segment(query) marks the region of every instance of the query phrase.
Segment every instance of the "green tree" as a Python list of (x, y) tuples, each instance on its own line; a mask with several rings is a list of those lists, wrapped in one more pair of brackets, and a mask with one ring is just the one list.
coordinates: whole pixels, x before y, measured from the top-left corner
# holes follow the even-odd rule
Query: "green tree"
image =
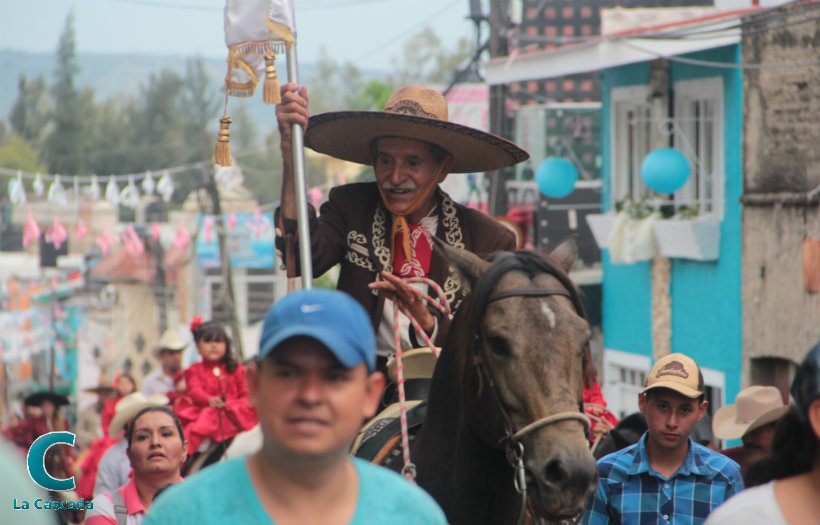
[(8, 120), (12, 131), (34, 144), (38, 144), (49, 117), (45, 103), (46, 85), (42, 75), (28, 82), (26, 75), (21, 73), (18, 80), (18, 96), (10, 112)]
[(57, 69), (55, 75), (55, 83), (51, 89), (54, 100), (54, 110), (51, 117), (52, 129), (46, 138), (42, 154), (51, 173), (78, 174), (86, 172), (85, 158), (85, 134), (84, 117), (91, 108), (87, 105), (93, 97), (82, 96), (75, 86), (75, 77), (79, 70), (77, 63), (75, 48), (74, 17), (72, 10), (67, 17), (64, 30), (60, 37), (57, 52)]
[(4, 135), (0, 142), (0, 166), (11, 169), (22, 170), (26, 172), (42, 172), (46, 171), (46, 167), (38, 161), (38, 153), (35, 147), (27, 140), (15, 132), (9, 132)]
[(402, 48), (402, 56), (394, 61), (403, 66), (388, 76), (388, 83), (397, 86), (402, 86), (410, 84), (447, 84), (452, 80), (454, 73), (460, 65), (466, 62), (472, 55), (472, 43), (466, 38), (461, 39), (456, 50), (452, 51), (443, 48), (441, 41), (429, 25), (420, 32), (406, 41)]

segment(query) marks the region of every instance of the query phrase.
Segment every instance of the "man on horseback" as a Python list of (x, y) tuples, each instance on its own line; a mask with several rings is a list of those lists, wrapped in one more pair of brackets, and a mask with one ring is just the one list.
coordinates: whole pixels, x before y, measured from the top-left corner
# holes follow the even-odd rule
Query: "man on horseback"
[(263, 441), (261, 449), (252, 455), (220, 463), (169, 489), (152, 507), (143, 524), (301, 523), (322, 524), (352, 523), (423, 523), (433, 525), (447, 523), (442, 510), (429, 495), (393, 472), (348, 455), (348, 449), (363, 420), (373, 416), (384, 388), (384, 376), (375, 370), (375, 342), (369, 318), (363, 308), (345, 292), (315, 289), (290, 293), (268, 310), (262, 330), (257, 367), (248, 368), (248, 392), (258, 412)]
[[(277, 211), (277, 248), (284, 251), (290, 277), (298, 273), (296, 205), (290, 124), (300, 124), (305, 130), (305, 145), (316, 151), (347, 161), (373, 166), (376, 181), (332, 188), (318, 218), (311, 207), (309, 223), (314, 271), (318, 276), (338, 263), (342, 264), (337, 288), (351, 294), (366, 310), (377, 333), (377, 346), (380, 356), (395, 352), (393, 305), (384, 299), (398, 296), (434, 343), (441, 346), (451, 319), (421, 301), (428, 284), (408, 284), (404, 278), (425, 276), (440, 286), (454, 311), (464, 294), (460, 283), (443, 258), (432, 250), (432, 237), (483, 256), (495, 251), (515, 249), (515, 237), (512, 231), (482, 213), (456, 203), (437, 186), (451, 172), (481, 172), (514, 165), (530, 156), (515, 144), (485, 132), (449, 122), (447, 101), (437, 91), (419, 86), (402, 87), (389, 98), (383, 111), (341, 111), (309, 116), (307, 89), (288, 83), (281, 88), (282, 102), (277, 108), (283, 163), (281, 206)], [(405, 317), (401, 316), (400, 328), (402, 349), (421, 346)]]

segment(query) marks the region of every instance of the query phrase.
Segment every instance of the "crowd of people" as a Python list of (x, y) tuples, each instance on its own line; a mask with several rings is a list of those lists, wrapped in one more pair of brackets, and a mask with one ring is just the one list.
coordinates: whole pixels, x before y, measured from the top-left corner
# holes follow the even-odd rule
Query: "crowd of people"
[[(305, 145), (319, 152), (373, 167), (376, 181), (333, 188), (319, 215), (310, 207), (308, 231), (316, 273), (340, 264), (339, 291), (313, 290), (292, 292), (271, 307), (264, 320), (256, 359), (246, 367), (234, 354), (228, 332), (217, 322), (194, 318), (189, 329), (200, 360), (183, 369), (182, 353), (188, 344), (176, 330), (165, 331), (155, 351), (160, 367), (138, 384), (126, 373), (87, 391), (97, 395), (97, 402), (81, 413), (77, 423), (79, 454), (67, 444), (49, 448), (45, 470), (54, 478), (78, 477), (76, 496), (93, 501), (84, 518), (88, 525), (271, 523), (447, 523), (443, 511), (428, 494), (399, 475), (351, 456), (349, 450), (364, 421), (375, 415), (383, 395), (387, 354), (419, 346), (422, 337), (440, 345), (448, 334), (450, 317), (428, 304), (423, 296), (439, 286), (454, 309), (468, 292), (435, 248), (434, 238), (482, 255), (516, 248), (514, 233), (489, 217), (453, 201), (438, 185), (451, 172), (480, 172), (511, 166), (529, 157), (520, 147), (499, 137), (448, 121), (447, 103), (438, 91), (412, 85), (394, 92), (381, 112), (345, 111), (310, 116), (306, 88), (285, 83), (277, 109), (283, 164), (281, 207), (276, 211), (277, 245), (292, 277), (299, 273), (291, 125), (305, 128)], [(614, 434), (622, 437), (598, 462), (599, 482), (580, 521), (585, 524), (820, 523), (820, 344), (811, 351), (796, 372), (791, 389), (794, 406), (785, 405), (776, 387), (754, 386), (740, 391), (734, 404), (717, 411), (711, 426), (717, 439), (742, 439), (742, 446), (714, 451), (711, 431), (706, 439), (692, 439), (708, 412), (702, 373), (696, 362), (680, 352), (656, 360), (638, 399), (642, 429), (627, 443), (618, 429), (622, 422), (608, 411), (593, 366), (584, 376), (583, 403), (592, 420), (589, 445), (594, 449)], [(23, 399), (23, 415), (4, 429), (5, 436), (23, 452), (44, 432), (71, 429), (61, 411), (69, 399), (55, 392), (37, 392)], [(248, 455), (227, 454), (232, 441), (256, 442)], [(407, 310), (394, 313), (393, 299), (401, 300)], [(218, 456), (232, 457), (213, 466), (209, 460)]]

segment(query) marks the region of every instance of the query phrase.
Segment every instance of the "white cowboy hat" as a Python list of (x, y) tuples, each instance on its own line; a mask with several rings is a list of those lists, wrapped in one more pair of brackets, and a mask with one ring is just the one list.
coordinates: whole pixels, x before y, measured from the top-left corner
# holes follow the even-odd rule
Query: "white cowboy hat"
[(454, 163), (450, 171), (456, 173), (483, 172), (514, 165), (529, 158), (529, 154), (511, 141), (477, 129), (450, 122), (448, 118), (448, 107), (444, 96), (437, 91), (426, 87), (412, 85), (401, 88), (392, 94), (386, 103), (383, 111), (342, 111), (323, 113), (310, 117), (304, 138), (305, 145), (316, 151), (336, 158), (366, 165), (373, 165), (373, 140), (387, 136), (413, 138), (434, 144), (444, 149), (454, 157)]
[(789, 407), (783, 403), (780, 391), (775, 386), (751, 386), (738, 393), (735, 404), (722, 407), (715, 413), (713, 423), (713, 434), (720, 439), (736, 439), (769, 423), (777, 421), (787, 413)]
[(109, 436), (115, 438), (122, 432), (126, 424), (142, 409), (149, 406), (159, 406), (166, 405), (169, 400), (165, 395), (159, 394), (155, 394), (147, 397), (141, 392), (137, 391), (125, 396), (118, 401), (115, 408), (115, 414), (110, 423), (109, 428)]
[(190, 344), (179, 335), (179, 331), (173, 328), (168, 328), (162, 335), (155, 350), (156, 354), (160, 354), (164, 350), (179, 351), (183, 350)]

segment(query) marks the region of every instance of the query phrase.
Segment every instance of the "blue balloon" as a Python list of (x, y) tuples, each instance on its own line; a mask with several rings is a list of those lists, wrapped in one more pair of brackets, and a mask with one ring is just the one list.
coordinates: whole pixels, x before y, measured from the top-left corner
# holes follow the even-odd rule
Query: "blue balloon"
[(672, 194), (679, 190), (688, 180), (691, 170), (689, 162), (683, 153), (673, 148), (659, 148), (649, 153), (644, 159), (641, 165), (641, 175), (645, 183), (652, 191), (662, 194)]
[(535, 173), (535, 180), (539, 189), (545, 196), (555, 198), (562, 198), (570, 194), (574, 189), (575, 184), (578, 179), (578, 171), (572, 162), (566, 158), (556, 157), (549, 157), (540, 163)]

